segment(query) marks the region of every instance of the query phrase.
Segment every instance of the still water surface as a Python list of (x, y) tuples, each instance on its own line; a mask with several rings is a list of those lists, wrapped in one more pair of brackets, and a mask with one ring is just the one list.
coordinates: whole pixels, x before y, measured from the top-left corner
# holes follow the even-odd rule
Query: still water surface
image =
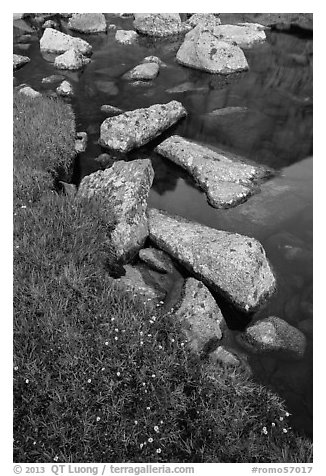
[[(93, 159), (105, 151), (97, 144), (100, 125), (107, 116), (99, 110), (102, 104), (110, 104), (126, 110), (167, 102), (173, 99), (181, 101), (190, 114), (169, 131), (211, 146), (218, 146), (235, 152), (250, 160), (273, 167), (277, 172), (276, 177), (262, 186), (261, 193), (235, 208), (227, 210), (216, 210), (208, 205), (204, 194), (199, 191), (185, 171), (154, 153), (152, 148), (163, 138), (125, 156), (125, 160), (141, 157), (151, 157), (156, 176), (149, 197), (149, 206), (160, 208), (218, 229), (234, 231), (252, 236), (261, 241), (277, 275), (278, 290), (266, 307), (253, 318), (276, 315), (303, 330), (309, 343), (303, 361), (292, 363), (276, 356), (268, 357), (247, 356), (256, 380), (277, 391), (286, 401), (292, 415), (292, 425), (308, 434), (312, 433), (312, 307), (313, 293), (312, 258), (313, 210), (312, 187), (312, 38), (305, 34), (268, 31), (266, 43), (245, 51), (250, 68), (249, 72), (222, 77), (184, 68), (176, 63), (175, 54), (182, 40), (154, 40), (143, 38), (134, 46), (119, 45), (114, 39), (114, 30), (107, 33), (83, 37), (93, 45), (92, 62), (81, 72), (61, 72), (73, 85), (76, 95), (71, 101), (76, 115), (77, 131), (88, 131), (88, 148), (77, 160), (73, 180), (78, 184), (82, 177), (98, 169), (100, 165)], [(57, 73), (48, 57), (40, 53), (38, 40), (43, 31), (36, 31), (31, 42), (23, 45), (19, 42), (20, 30), (14, 27), (14, 53), (28, 55), (32, 61), (14, 74), (19, 83), (26, 83), (44, 93), (55, 89), (56, 85), (42, 85), (41, 80), (46, 76)], [(136, 86), (120, 77), (148, 55), (158, 55), (166, 64), (154, 81)], [(132, 20), (107, 14), (108, 21), (123, 29), (132, 29)], [(236, 351), (241, 352), (234, 339), (237, 330), (233, 329), (227, 337), (227, 344)], [(230, 109), (223, 115), (208, 115), (212, 110), (231, 107), (243, 109)], [(75, 35), (67, 29), (66, 22), (61, 22), (62, 31)]]

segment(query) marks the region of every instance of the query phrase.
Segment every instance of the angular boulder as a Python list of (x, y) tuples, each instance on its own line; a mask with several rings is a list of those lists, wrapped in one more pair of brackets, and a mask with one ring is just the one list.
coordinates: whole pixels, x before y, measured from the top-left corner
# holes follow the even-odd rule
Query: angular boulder
[(298, 329), (292, 326), (282, 319), (272, 316), (258, 321), (251, 325), (242, 333), (237, 335), (237, 341), (247, 350), (254, 353), (263, 354), (273, 352), (277, 352), (283, 354), (288, 358), (298, 360), (303, 357), (306, 347), (306, 339), (303, 333)]
[(126, 45), (133, 44), (139, 37), (139, 35), (133, 30), (117, 30), (115, 35), (115, 39), (118, 43)]
[(262, 245), (256, 240), (243, 235), (217, 230), (177, 216), (172, 216), (165, 212), (155, 209), (148, 209), (149, 237), (155, 245), (169, 254), (213, 290), (221, 294), (243, 312), (252, 312), (258, 309), (274, 292), (276, 285), (275, 278)]
[(224, 320), (222, 313), (212, 295), (206, 286), (201, 282), (193, 278), (187, 278), (184, 284), (182, 292), (182, 297), (173, 315), (181, 325), (182, 330), (186, 337), (188, 347), (193, 351), (197, 353), (207, 352), (213, 348), (222, 337), (221, 325)]
[(212, 30), (212, 34), (220, 41), (229, 43), (234, 44), (242, 48), (247, 48), (252, 46), (256, 44), (264, 42), (266, 39), (266, 35), (264, 30), (262, 26), (258, 24), (252, 23), (244, 23), (236, 25), (218, 25)]
[(82, 67), (90, 62), (90, 59), (86, 57), (76, 49), (72, 48), (72, 49), (68, 50), (64, 53), (60, 55), (55, 58), (54, 65), (57, 69), (74, 70), (78, 70), (82, 68)]
[(248, 70), (249, 68), (246, 58), (243, 52), (239, 47), (226, 42), (221, 41), (209, 31), (205, 30), (199, 25), (186, 35), (183, 43), (179, 49), (176, 56), (177, 62), (185, 66), (211, 73), (228, 74), (235, 72)]
[(270, 175), (270, 171), (264, 167), (245, 163), (235, 156), (219, 150), (215, 151), (209, 148), (176, 135), (170, 137), (157, 146), (155, 151), (183, 168), (187, 170), (202, 190), (206, 193), (208, 201), (214, 208), (226, 208), (233, 207), (243, 202), (258, 189), (256, 181)]
[(153, 63), (147, 62), (146, 63), (140, 64), (135, 67), (134, 68), (123, 75), (123, 78), (129, 80), (150, 80), (155, 79), (158, 74), (159, 70), (159, 66), (157, 63), (151, 62)]
[(51, 28), (47, 28), (44, 32), (42, 37), (40, 40), (40, 50), (44, 52), (59, 53), (63, 53), (73, 48), (77, 50), (84, 55), (88, 55), (92, 53), (92, 48), (90, 44), (84, 40), (72, 36)]
[(30, 58), (26, 56), (21, 55), (13, 54), (13, 70), (16, 70), (23, 66), (29, 62), (30, 62)]
[(176, 101), (172, 101), (166, 104), (156, 104), (147, 108), (143, 108), (125, 112), (115, 117), (107, 118), (101, 125), (99, 143), (104, 147), (117, 150), (123, 152), (127, 152), (137, 147), (144, 145), (159, 135), (187, 114), (186, 110), (180, 102)]
[(162, 273), (172, 273), (174, 269), (173, 263), (169, 255), (164, 252), (164, 251), (153, 248), (146, 248), (139, 251), (139, 256), (140, 260), (147, 264), (151, 268)]
[(101, 13), (74, 13), (70, 19), (69, 18), (68, 27), (72, 30), (89, 34), (94, 33), (105, 32), (107, 28), (105, 16)]
[(182, 34), (190, 30), (191, 26), (185, 23), (182, 23), (179, 13), (135, 13), (135, 19), (133, 23), (135, 30), (140, 33), (144, 35), (156, 37), (164, 37), (174, 35)]
[(142, 159), (129, 162), (119, 161), (114, 163), (113, 166), (103, 171), (98, 171), (90, 175), (83, 178), (80, 185), (78, 195), (89, 198), (93, 197), (99, 199), (103, 208), (107, 207), (109, 213), (113, 213), (116, 223), (114, 230), (111, 236), (111, 240), (116, 252), (116, 257), (125, 261), (136, 255), (143, 246), (148, 234), (148, 228), (146, 212), (147, 206), (147, 199), (154, 177), (154, 173), (150, 159)]

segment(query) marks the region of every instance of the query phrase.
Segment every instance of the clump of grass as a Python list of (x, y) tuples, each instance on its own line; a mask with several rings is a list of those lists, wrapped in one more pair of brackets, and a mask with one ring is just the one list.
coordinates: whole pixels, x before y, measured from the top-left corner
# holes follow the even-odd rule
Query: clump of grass
[(59, 177), (65, 178), (69, 175), (75, 155), (74, 147), (75, 143), (75, 124), (74, 115), (71, 107), (60, 100), (44, 97), (33, 99), (17, 93), (14, 96), (13, 124), (14, 180), (14, 201), (22, 204), (28, 201), (35, 201), (47, 190), (54, 187), (55, 179)]
[[(38, 160), (35, 149), (26, 146), (24, 154), (15, 147), (17, 173), (20, 179), (15, 182), (14, 253), (14, 460), (20, 462), (219, 462), (311, 462), (311, 442), (295, 435), (287, 423), (286, 408), (277, 396), (252, 382), (239, 371), (230, 372), (222, 367), (208, 368), (196, 357), (188, 354), (176, 323), (158, 309), (154, 314), (117, 292), (108, 271), (112, 262), (109, 237), (114, 225), (114, 216), (105, 206), (105, 217), (100, 203), (57, 195), (51, 190), (60, 160), (50, 154), (48, 161)], [(17, 159), (21, 153), (28, 180), (43, 180), (34, 201), (28, 201)], [(58, 149), (70, 151), (71, 139), (62, 147), (62, 135)], [(25, 201), (23, 205), (18, 201), (23, 197)]]

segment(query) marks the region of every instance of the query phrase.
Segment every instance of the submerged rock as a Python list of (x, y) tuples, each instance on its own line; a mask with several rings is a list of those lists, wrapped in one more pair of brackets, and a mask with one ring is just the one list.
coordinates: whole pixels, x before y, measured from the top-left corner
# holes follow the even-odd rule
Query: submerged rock
[(119, 91), (118, 87), (114, 81), (107, 81), (99, 80), (95, 82), (96, 88), (102, 92), (103, 92), (109, 95), (114, 96), (118, 95)]
[(174, 269), (174, 266), (170, 256), (163, 251), (153, 248), (146, 248), (139, 251), (139, 256), (140, 260), (147, 264), (151, 268), (162, 273), (172, 273)]
[(43, 78), (41, 82), (43, 83), (41, 84), (49, 84), (57, 82), (62, 82), (65, 78), (65, 76), (61, 75), (50, 75), (50, 76)]
[(129, 80), (150, 80), (155, 79), (158, 74), (159, 70), (159, 65), (156, 63), (145, 62), (147, 63), (140, 64), (135, 67), (131, 70), (123, 75), (123, 78)]
[(26, 56), (21, 55), (13, 54), (13, 70), (16, 70), (21, 67), (30, 62), (30, 58)]
[(135, 19), (133, 24), (135, 29), (140, 33), (148, 36), (159, 37), (163, 37), (185, 33), (191, 29), (191, 26), (185, 23), (182, 23), (179, 13), (135, 13)]
[(185, 82), (173, 87), (166, 90), (167, 93), (172, 94), (188, 92), (208, 92), (209, 88), (208, 87), (204, 85), (203, 86), (199, 86), (189, 81)]
[(51, 28), (47, 28), (44, 32), (42, 37), (40, 40), (40, 50), (44, 52), (63, 53), (71, 49), (77, 49), (81, 54), (86, 55), (91, 54), (92, 48), (90, 44), (80, 38), (73, 37), (70, 35), (61, 32)]
[(19, 94), (22, 94), (31, 98), (35, 98), (43, 96), (42, 95), (41, 93), (35, 90), (29, 86), (25, 85), (26, 86), (22, 86), (19, 90)]
[(201, 282), (193, 278), (188, 278), (185, 282), (183, 288), (181, 301), (179, 302), (177, 310), (173, 313), (174, 317), (178, 320), (185, 335), (187, 340), (188, 346), (191, 350), (197, 353), (208, 352), (212, 347), (216, 347), (217, 343), (222, 337), (221, 325), (224, 320), (221, 311), (212, 295), (206, 286)]
[(139, 35), (133, 30), (117, 30), (115, 35), (115, 39), (118, 43), (125, 44), (129, 45), (134, 43), (139, 37)]
[(220, 293), (242, 311), (249, 312), (257, 310), (274, 292), (276, 285), (275, 278), (262, 246), (257, 240), (243, 235), (221, 231), (193, 222), (177, 216), (172, 216), (165, 212), (155, 209), (148, 209), (149, 236), (155, 245), (168, 253), (208, 286)]
[(189, 172), (195, 181), (206, 194), (209, 203), (216, 208), (227, 208), (235, 206), (243, 202), (258, 189), (256, 181), (271, 174), (265, 167), (251, 165), (244, 163), (237, 157), (220, 150), (216, 151), (178, 136), (171, 136), (156, 147), (155, 151), (177, 164)]
[(88, 137), (86, 132), (77, 132), (76, 135), (75, 145), (75, 149), (76, 153), (81, 153), (85, 151), (87, 146)]
[(78, 70), (82, 68), (82, 67), (90, 62), (90, 59), (86, 57), (82, 54), (76, 49), (72, 48), (73, 49), (68, 50), (63, 54), (56, 57), (54, 62), (54, 66), (59, 69), (74, 70)]
[(94, 33), (105, 32), (107, 28), (105, 16), (101, 13), (74, 13), (70, 19), (68, 23), (68, 27), (72, 30), (84, 33)]
[(231, 114), (248, 112), (248, 108), (247, 107), (235, 106), (229, 106), (229, 107), (214, 109), (214, 110), (204, 114), (204, 116), (208, 117), (223, 116)]
[(247, 48), (259, 43), (266, 41), (266, 35), (264, 31), (263, 26), (258, 24), (252, 23), (243, 23), (236, 25), (221, 25), (217, 26), (212, 30), (212, 34), (220, 41), (231, 43), (243, 48)]
[(237, 46), (220, 40), (210, 32), (198, 26), (191, 31), (186, 35), (183, 43), (179, 49), (176, 56), (177, 62), (185, 66), (213, 73), (226, 74), (248, 70), (249, 68), (246, 58), (242, 50)]
[(237, 341), (246, 349), (254, 353), (259, 353), (278, 352), (286, 355), (286, 357), (296, 360), (302, 358), (304, 354), (306, 346), (306, 339), (303, 333), (298, 329), (292, 326), (282, 319), (272, 316), (256, 322), (248, 327), (245, 332), (237, 335)]
[(142, 159), (129, 162), (119, 161), (115, 162), (113, 166), (103, 171), (98, 171), (90, 175), (83, 178), (78, 191), (79, 195), (89, 198), (93, 197), (101, 200), (102, 207), (107, 208), (109, 216), (113, 215), (116, 220), (116, 225), (110, 239), (116, 251), (116, 257), (126, 261), (131, 257), (135, 256), (143, 246), (148, 233), (148, 228), (146, 212), (147, 206), (147, 199), (154, 176), (154, 172), (151, 163), (150, 159)]
[(186, 110), (180, 102), (172, 101), (166, 104), (156, 104), (149, 107), (126, 112), (114, 117), (106, 119), (101, 126), (99, 143), (103, 146), (123, 152), (128, 152), (134, 148), (142, 146), (159, 135), (187, 114)]
[(72, 86), (68, 81), (64, 80), (56, 89), (57, 94), (61, 96), (68, 97), (70, 97), (74, 95), (73, 87)]

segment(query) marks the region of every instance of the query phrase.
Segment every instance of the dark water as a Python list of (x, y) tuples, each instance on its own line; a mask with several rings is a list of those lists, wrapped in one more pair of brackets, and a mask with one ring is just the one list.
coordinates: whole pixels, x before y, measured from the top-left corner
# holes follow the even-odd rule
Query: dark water
[[(174, 127), (171, 132), (214, 146), (224, 147), (249, 159), (276, 168), (277, 176), (262, 186), (261, 193), (234, 209), (216, 210), (208, 205), (204, 194), (199, 191), (185, 172), (153, 152), (153, 142), (124, 158), (151, 157), (156, 176), (149, 197), (149, 205), (175, 213), (215, 228), (234, 231), (255, 237), (261, 241), (277, 275), (278, 290), (268, 304), (254, 318), (276, 315), (302, 329), (307, 338), (308, 345), (305, 357), (301, 362), (289, 362), (277, 357), (263, 357), (247, 356), (256, 380), (277, 391), (286, 401), (292, 416), (292, 426), (312, 435), (312, 317), (313, 287), (312, 262), (313, 255), (312, 234), (313, 230), (312, 215), (313, 204), (312, 193), (312, 38), (297, 31), (295, 35), (273, 31), (267, 32), (267, 42), (245, 51), (250, 68), (249, 72), (222, 77), (184, 68), (176, 63), (175, 54), (182, 40), (152, 40), (143, 38), (134, 46), (120, 45), (114, 41), (115, 30), (108, 33), (83, 37), (93, 45), (92, 62), (81, 72), (63, 72), (74, 88), (76, 95), (71, 101), (75, 111), (78, 131), (87, 131), (89, 140), (87, 150), (77, 160), (74, 176), (76, 183), (85, 175), (97, 170), (99, 166), (93, 159), (105, 151), (97, 144), (100, 124), (107, 116), (99, 110), (102, 104), (110, 104), (126, 110), (130, 110), (176, 99), (182, 102), (190, 115)], [(42, 78), (59, 72), (40, 54), (38, 39), (43, 31), (35, 32), (32, 42), (22, 46), (18, 44), (20, 31), (14, 28), (14, 53), (28, 55), (32, 61), (14, 74), (19, 83), (26, 83), (42, 92), (54, 90), (55, 86), (41, 85)], [(153, 82), (144, 85), (134, 85), (120, 78), (123, 74), (149, 55), (159, 56), (167, 65)], [(242, 111), (214, 117), (207, 116), (214, 108), (243, 107)], [(132, 29), (132, 20), (109, 15), (109, 23), (114, 23), (123, 29)], [(191, 91), (170, 93), (166, 90), (187, 82), (191, 84)], [(241, 352), (233, 338), (237, 331), (233, 329), (226, 338), (227, 345), (236, 351)], [(61, 31), (67, 31), (63, 21)]]

